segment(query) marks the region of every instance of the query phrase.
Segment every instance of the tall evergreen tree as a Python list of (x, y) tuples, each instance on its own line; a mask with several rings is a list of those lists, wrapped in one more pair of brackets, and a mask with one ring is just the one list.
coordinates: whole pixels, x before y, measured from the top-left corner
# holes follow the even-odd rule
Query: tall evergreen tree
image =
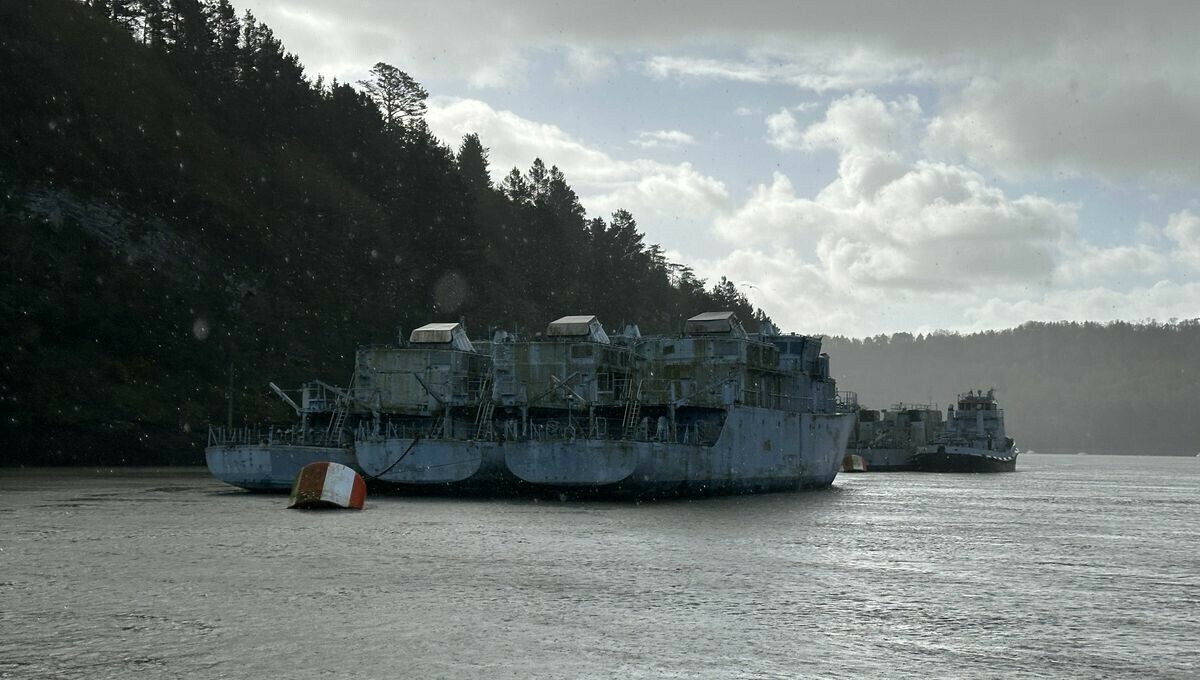
[(543, 161), (539, 158), (535, 158), (527, 174), (527, 181), (533, 202), (538, 205), (542, 204), (548, 195), (549, 191), (549, 173)]
[(517, 204), (529, 204), (533, 199), (533, 194), (527, 180), (515, 166), (501, 183), (501, 190), (508, 199)]
[(457, 155), (457, 162), (460, 174), (469, 191), (477, 195), (492, 187), (489, 171), (488, 149), (483, 146), (478, 135), (474, 133), (470, 133), (464, 136)]
[(577, 194), (567, 183), (564, 175), (556, 166), (552, 166), (548, 175), (546, 194), (543, 203), (549, 208), (559, 221), (569, 229), (572, 234), (580, 233), (581, 228), (584, 224), (585, 210), (579, 201)]
[(241, 31), (241, 25), (234, 9), (229, 0), (218, 0), (211, 8), (211, 25), (214, 36), (213, 63), (223, 87), (230, 88), (236, 82), (240, 48), (239, 42)]
[(166, 0), (140, 0), (141, 9), (143, 17), (142, 28), (142, 42), (153, 47), (160, 47), (165, 43), (167, 26), (167, 15)]
[(382, 112), (387, 129), (392, 130), (400, 129), (405, 121), (423, 116), (426, 111), (427, 91), (408, 74), (392, 65), (378, 61), (371, 70), (369, 79), (359, 81), (360, 85)]
[(92, 0), (89, 4), (98, 10), (111, 21), (133, 32), (142, 16), (142, 12), (138, 0)]
[(610, 240), (616, 256), (623, 260), (632, 261), (643, 253), (643, 235), (637, 230), (637, 223), (630, 211), (623, 209), (619, 209), (611, 215), (611, 221), (608, 231)]

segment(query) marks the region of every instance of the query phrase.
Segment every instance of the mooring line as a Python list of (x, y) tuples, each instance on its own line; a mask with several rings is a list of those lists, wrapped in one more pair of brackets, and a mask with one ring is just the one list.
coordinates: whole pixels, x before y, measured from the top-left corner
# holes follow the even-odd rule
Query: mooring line
[(382, 479), (382, 476), (391, 470), (405, 458), (417, 444), (420, 440), (420, 436), (415, 436), (412, 442), (406, 450), (391, 464), (377, 475), (372, 475), (363, 470), (364, 474), (371, 479), (378, 480)]

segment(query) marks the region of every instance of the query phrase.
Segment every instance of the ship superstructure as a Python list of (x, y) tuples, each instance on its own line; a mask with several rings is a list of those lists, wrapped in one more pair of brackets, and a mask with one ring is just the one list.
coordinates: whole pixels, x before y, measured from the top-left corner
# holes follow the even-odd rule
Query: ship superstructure
[(918, 447), (925, 445), (939, 437), (946, 426), (941, 410), (934, 405), (898, 403), (887, 409), (876, 410), (863, 408), (858, 411), (856, 424), (847, 448), (847, 453), (861, 457), (868, 471), (900, 471), (913, 469), (913, 458)]
[(928, 471), (949, 471), (990, 472), (1015, 470), (1018, 453), (1014, 440), (1006, 435), (1003, 411), (999, 407), (992, 388), (985, 393), (981, 390), (959, 395), (957, 403), (948, 407), (944, 432), (929, 444), (918, 448), (913, 460), (916, 469)]

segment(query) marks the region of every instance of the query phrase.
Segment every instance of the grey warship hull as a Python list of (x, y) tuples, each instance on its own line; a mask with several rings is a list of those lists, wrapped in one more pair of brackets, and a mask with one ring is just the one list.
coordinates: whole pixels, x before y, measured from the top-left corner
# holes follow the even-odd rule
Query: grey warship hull
[(326, 461), (339, 463), (358, 470), (353, 450), (348, 447), (263, 443), (251, 444), (216, 445), (207, 447), (205, 452), (208, 469), (215, 478), (225, 483), (252, 491), (284, 492), (290, 490), (295, 479), (301, 468), (310, 463)]
[(755, 407), (737, 406), (730, 408), (720, 437), (710, 445), (671, 442), (599, 439), (503, 441), (421, 440), (410, 438), (359, 440), (355, 453), (365, 472), (383, 481), (405, 487), (433, 487), (494, 492), (528, 490), (587, 492), (604, 495), (642, 497), (765, 492), (829, 487), (838, 472), (853, 420), (853, 414), (802, 414)]
[(505, 468), (503, 446), (500, 442), (412, 437), (378, 437), (358, 440), (355, 445), (355, 456), (365, 473), (377, 481), (400, 488), (434, 490), (439, 489), (502, 493), (514, 490), (520, 481)]

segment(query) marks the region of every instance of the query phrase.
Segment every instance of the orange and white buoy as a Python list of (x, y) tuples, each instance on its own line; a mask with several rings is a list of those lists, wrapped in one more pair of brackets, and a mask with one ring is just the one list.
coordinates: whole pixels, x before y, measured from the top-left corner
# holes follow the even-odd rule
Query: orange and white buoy
[(335, 462), (315, 462), (304, 466), (295, 479), (290, 495), (288, 507), (298, 509), (325, 508), (363, 509), (366, 492), (365, 482), (359, 474), (349, 467)]
[(866, 472), (868, 468), (865, 460), (861, 455), (855, 454), (846, 454), (843, 459), (842, 468), (841, 472)]

